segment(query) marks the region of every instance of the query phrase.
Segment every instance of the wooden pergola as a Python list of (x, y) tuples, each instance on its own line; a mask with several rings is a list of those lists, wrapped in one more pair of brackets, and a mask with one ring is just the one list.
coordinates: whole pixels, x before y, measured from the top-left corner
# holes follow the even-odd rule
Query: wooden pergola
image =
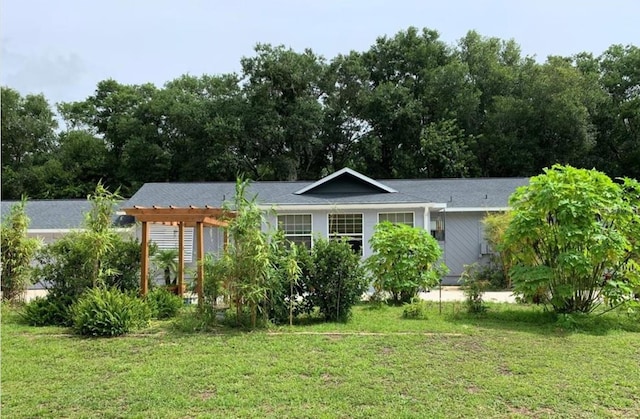
[[(141, 245), (141, 295), (146, 295), (148, 291), (149, 249), (149, 223), (153, 223), (178, 227), (178, 268), (177, 277), (178, 293), (182, 295), (184, 284), (184, 227), (195, 227), (197, 255), (197, 276), (196, 289), (198, 297), (198, 303), (202, 305), (204, 294), (203, 289), (204, 277), (204, 268), (202, 262), (204, 258), (204, 227), (227, 227), (229, 219), (235, 217), (235, 213), (219, 208), (207, 206), (203, 207), (172, 207), (143, 207), (136, 206), (123, 209), (126, 214), (134, 217), (142, 224)], [(225, 248), (228, 239), (226, 229), (224, 235)]]

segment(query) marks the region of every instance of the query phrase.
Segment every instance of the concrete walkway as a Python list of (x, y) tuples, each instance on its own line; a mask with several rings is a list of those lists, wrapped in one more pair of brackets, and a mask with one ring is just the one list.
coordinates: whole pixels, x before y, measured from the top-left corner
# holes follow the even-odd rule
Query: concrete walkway
[[(484, 293), (483, 298), (485, 302), (493, 302), (514, 303), (516, 302), (515, 297), (510, 291), (490, 291)], [(441, 294), (442, 301), (464, 301), (465, 297), (460, 287), (454, 286), (443, 286)], [(429, 301), (440, 301), (440, 291), (436, 288), (428, 292), (419, 293), (420, 298)]]
[[(492, 291), (490, 292), (486, 292), (483, 297), (486, 302), (498, 302), (515, 303), (515, 296), (509, 291)], [(464, 301), (465, 298), (463, 293), (458, 286), (443, 286), (441, 294), (442, 301)], [(429, 301), (440, 301), (440, 293), (437, 288), (427, 292), (420, 293), (420, 298)], [(25, 301), (30, 301), (39, 296), (44, 297), (48, 290), (42, 289), (27, 290)]]

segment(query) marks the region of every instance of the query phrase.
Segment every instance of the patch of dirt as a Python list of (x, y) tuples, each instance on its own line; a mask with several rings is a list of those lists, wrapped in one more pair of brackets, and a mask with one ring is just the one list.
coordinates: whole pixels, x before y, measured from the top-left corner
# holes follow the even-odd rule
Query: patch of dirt
[(381, 349), (381, 353), (384, 355), (388, 355), (394, 352), (394, 350), (392, 348), (388, 347), (384, 347)]
[(202, 392), (199, 393), (199, 398), (204, 401), (208, 400), (216, 396), (217, 395), (217, 391), (214, 387), (213, 389), (206, 390)]
[(509, 376), (513, 375), (513, 371), (506, 365), (505, 364), (501, 364), (498, 368), (498, 372), (502, 375)]
[(335, 377), (328, 373), (323, 373), (320, 377), (324, 384), (329, 385), (336, 385), (340, 384), (340, 381)]
[(480, 388), (474, 385), (470, 385), (466, 387), (466, 391), (471, 394), (475, 394), (480, 392), (481, 390)]

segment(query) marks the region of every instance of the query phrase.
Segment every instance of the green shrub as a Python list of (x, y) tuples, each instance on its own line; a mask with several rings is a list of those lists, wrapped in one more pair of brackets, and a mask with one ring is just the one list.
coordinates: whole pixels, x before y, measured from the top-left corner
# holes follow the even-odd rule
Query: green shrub
[(309, 279), (309, 287), (312, 300), (326, 320), (333, 321), (345, 321), (350, 315), (352, 306), (360, 300), (367, 286), (367, 281), (360, 263), (360, 256), (353, 252), (348, 242), (344, 240), (339, 241), (315, 240), (313, 251), (313, 266)]
[(50, 294), (45, 297), (38, 297), (26, 304), (23, 308), (20, 313), (21, 318), (28, 324), (34, 326), (49, 326), (53, 325), (62, 326), (71, 326), (72, 322), (69, 311), (70, 299), (57, 298), (55, 295)]
[(515, 293), (528, 300), (541, 296), (543, 304), (551, 306), (555, 313), (591, 313), (604, 302), (612, 308), (621, 305), (628, 305), (640, 285), (640, 277), (637, 260), (640, 249), (638, 229), (640, 222), (640, 182), (634, 179), (624, 178), (615, 182), (603, 173), (593, 170), (577, 169), (570, 166), (555, 165), (550, 169), (545, 169), (543, 174), (531, 178), (528, 185), (517, 188), (509, 201), (513, 215), (504, 235), (503, 247), (520, 250), (514, 254), (514, 264), (510, 271)]
[(469, 313), (483, 313), (487, 309), (484, 303), (483, 296), (484, 292), (489, 288), (490, 282), (481, 275), (483, 268), (474, 263), (470, 265), (466, 265), (460, 280), (462, 285), (461, 287), (466, 298), (465, 302)]
[(151, 316), (151, 310), (143, 300), (114, 288), (98, 288), (87, 290), (71, 308), (74, 329), (77, 333), (87, 336), (118, 336), (147, 325)]
[(165, 288), (156, 288), (147, 294), (146, 301), (151, 311), (151, 316), (158, 319), (165, 319), (175, 317), (179, 311), (183, 306), (183, 298), (172, 293)]
[(365, 265), (371, 273), (375, 290), (379, 295), (390, 294), (393, 303), (398, 304), (410, 302), (420, 290), (432, 287), (438, 284), (448, 268), (438, 261), (442, 254), (442, 250), (435, 239), (424, 229), (411, 227), (403, 224), (394, 224), (385, 221), (376, 225), (375, 231), (370, 240), (371, 248), (375, 253), (367, 259)]
[(426, 319), (427, 317), (428, 306), (426, 301), (420, 300), (415, 300), (410, 303), (404, 305), (402, 317), (408, 319)]

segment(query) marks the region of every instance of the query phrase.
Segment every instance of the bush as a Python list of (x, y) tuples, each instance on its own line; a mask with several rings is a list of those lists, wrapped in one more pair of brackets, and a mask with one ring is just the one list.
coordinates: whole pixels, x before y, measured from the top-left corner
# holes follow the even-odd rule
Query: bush
[(376, 225), (375, 231), (370, 241), (372, 249), (375, 253), (367, 259), (366, 266), (373, 276), (373, 284), (377, 294), (389, 293), (393, 303), (397, 304), (410, 302), (420, 290), (436, 286), (446, 271), (444, 264), (438, 262), (442, 254), (442, 250), (435, 239), (424, 229), (411, 227), (403, 224), (393, 224), (389, 222), (384, 222)]
[(352, 306), (359, 301), (367, 286), (367, 281), (360, 263), (360, 256), (353, 252), (348, 242), (344, 240), (338, 241), (317, 240), (314, 244), (313, 253), (313, 266), (309, 279), (309, 288), (312, 293), (312, 300), (326, 320), (333, 321), (345, 321), (350, 315)]
[(625, 178), (616, 183), (603, 173), (593, 170), (578, 169), (568, 166), (555, 165), (550, 169), (545, 169), (544, 174), (530, 178), (529, 185), (518, 188), (510, 199), (513, 215), (504, 236), (504, 248), (518, 249), (511, 272), (515, 292), (528, 300), (540, 296), (544, 305), (549, 304), (556, 313), (591, 313), (604, 301), (613, 306), (629, 304), (640, 285), (640, 277), (637, 260), (640, 249), (638, 229), (640, 222), (640, 184), (637, 180)]
[(119, 336), (147, 325), (151, 317), (151, 310), (144, 301), (114, 288), (102, 288), (98, 287), (90, 290), (83, 294), (71, 308), (74, 330), (78, 333), (85, 336)]
[(49, 326), (53, 325), (62, 326), (72, 326), (71, 317), (69, 313), (70, 299), (62, 299), (50, 294), (45, 297), (38, 297), (26, 304), (20, 313), (21, 318), (28, 324), (32, 326)]
[(422, 300), (415, 300), (410, 303), (404, 305), (402, 317), (408, 319), (426, 319), (427, 317), (428, 306), (426, 302)]
[(476, 264), (466, 265), (460, 280), (462, 287), (461, 287), (466, 298), (465, 302), (469, 313), (483, 313), (487, 309), (484, 303), (483, 296), (484, 292), (488, 289), (490, 282), (483, 278), (481, 274), (484, 270)]
[(165, 319), (175, 317), (179, 311), (183, 306), (183, 298), (172, 293), (165, 288), (156, 288), (147, 294), (146, 301), (151, 311), (151, 316), (158, 319)]

